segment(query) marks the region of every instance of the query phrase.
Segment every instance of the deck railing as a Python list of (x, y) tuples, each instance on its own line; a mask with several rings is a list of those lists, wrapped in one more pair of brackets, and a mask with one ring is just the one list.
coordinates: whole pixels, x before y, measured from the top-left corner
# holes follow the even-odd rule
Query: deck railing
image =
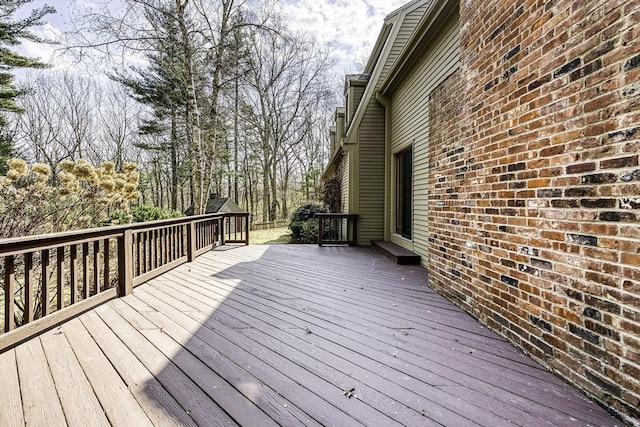
[(226, 242), (249, 244), (249, 213), (226, 213), (190, 217), (18, 238), (0, 240), (0, 309), (0, 352), (114, 297), (128, 295), (136, 285), (143, 283)]
[(318, 220), (318, 243), (320, 247), (326, 244), (338, 244), (357, 245), (357, 225), (358, 215), (346, 213), (318, 213), (316, 216)]

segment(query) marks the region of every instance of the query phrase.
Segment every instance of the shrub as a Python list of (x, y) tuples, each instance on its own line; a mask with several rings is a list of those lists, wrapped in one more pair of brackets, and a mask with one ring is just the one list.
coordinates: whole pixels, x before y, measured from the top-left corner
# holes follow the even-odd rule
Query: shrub
[(165, 219), (177, 218), (184, 216), (181, 212), (168, 209), (164, 209), (150, 205), (139, 205), (131, 207), (128, 213), (123, 211), (114, 212), (110, 217), (112, 223), (127, 223), (129, 218), (133, 222), (144, 222)]
[[(317, 213), (327, 212), (323, 207), (317, 204), (307, 204), (297, 208), (292, 214), (289, 226), (292, 232), (294, 239), (303, 239), (305, 223), (312, 219), (315, 219)], [(317, 235), (317, 225), (316, 227), (316, 237)]]
[(23, 236), (101, 226), (109, 219), (109, 212), (116, 210), (127, 212), (131, 202), (138, 198), (138, 186), (139, 176), (136, 163), (124, 163), (122, 171), (117, 171), (113, 162), (105, 162), (98, 168), (81, 159), (76, 162), (68, 160), (60, 162), (54, 171), (49, 165), (38, 163), (30, 165), (22, 159), (12, 158), (7, 161), (8, 170), (5, 176), (0, 176), (0, 238)]
[(304, 243), (318, 243), (318, 234), (319, 220), (315, 219), (310, 219), (303, 224), (302, 229), (302, 239)]
[(289, 227), (291, 229), (293, 237), (296, 238), (300, 238), (302, 233), (304, 224), (306, 222), (295, 220), (290, 222)]
[(341, 183), (340, 179), (336, 174), (334, 176), (324, 181), (324, 185), (322, 194), (324, 203), (328, 208), (330, 212), (339, 212), (341, 209)]

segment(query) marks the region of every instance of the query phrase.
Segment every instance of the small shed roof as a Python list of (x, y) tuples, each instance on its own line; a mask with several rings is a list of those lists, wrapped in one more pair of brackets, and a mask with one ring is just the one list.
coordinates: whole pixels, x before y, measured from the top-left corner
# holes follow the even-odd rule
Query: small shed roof
[[(205, 211), (206, 214), (217, 213), (238, 213), (244, 211), (230, 198), (215, 197), (217, 198), (210, 198), (208, 199)], [(193, 215), (194, 210), (192, 205), (185, 212), (186, 215)]]
[(206, 208), (205, 213), (227, 213), (242, 212), (242, 210), (232, 199), (228, 198), (222, 198), (217, 198), (208, 200)]

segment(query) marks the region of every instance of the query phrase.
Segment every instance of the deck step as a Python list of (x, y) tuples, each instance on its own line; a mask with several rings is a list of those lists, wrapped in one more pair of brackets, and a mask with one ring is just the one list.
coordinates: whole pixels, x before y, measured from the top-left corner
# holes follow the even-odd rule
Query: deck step
[(416, 265), (420, 264), (421, 256), (392, 242), (386, 241), (371, 241), (371, 246), (387, 257), (392, 260), (397, 264), (402, 265)]

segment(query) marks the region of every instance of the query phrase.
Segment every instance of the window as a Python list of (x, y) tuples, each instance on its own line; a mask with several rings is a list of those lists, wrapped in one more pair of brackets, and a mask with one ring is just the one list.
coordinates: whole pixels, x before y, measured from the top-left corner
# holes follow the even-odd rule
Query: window
[(411, 239), (412, 209), (412, 149), (411, 147), (395, 155), (396, 169), (396, 233), (401, 235), (406, 238)]

